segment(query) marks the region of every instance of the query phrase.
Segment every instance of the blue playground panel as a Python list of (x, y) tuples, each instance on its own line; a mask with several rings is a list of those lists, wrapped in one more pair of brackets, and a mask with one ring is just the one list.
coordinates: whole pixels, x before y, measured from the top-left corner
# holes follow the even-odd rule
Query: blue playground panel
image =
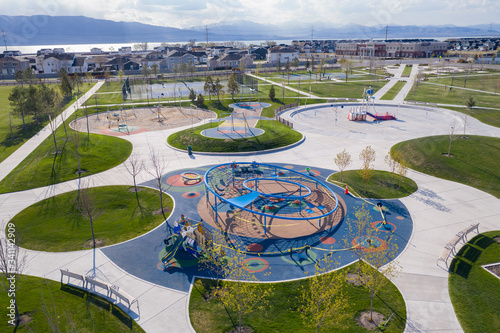
[[(200, 219), (196, 209), (199, 201), (205, 194), (205, 187), (201, 185), (179, 187), (168, 185), (164, 182), (171, 177), (191, 170), (201, 174), (213, 166), (208, 166), (200, 168), (185, 169), (169, 172), (163, 176), (164, 190), (175, 199), (175, 208), (168, 220), (152, 231), (133, 240), (101, 249), (104, 254), (117, 265), (129, 273), (144, 280), (166, 287), (187, 292), (194, 276), (212, 277), (212, 272), (198, 269), (196, 258), (181, 250), (176, 252), (174, 267), (165, 270), (161, 259), (166, 254), (164, 240), (172, 234), (173, 224), (183, 214), (194, 220)], [(333, 252), (340, 268), (358, 259), (355, 253), (347, 249), (344, 240), (348, 234), (347, 221), (354, 218), (354, 210), (362, 205), (364, 200), (344, 195), (344, 189), (326, 182), (326, 178), (331, 174), (332, 170), (313, 168), (319, 173), (316, 177), (329, 187), (337, 196), (343, 199), (347, 207), (343, 220), (333, 228), (307, 236), (290, 239), (279, 239), (257, 238), (228, 235), (242, 245), (240, 249), (246, 251), (249, 246), (261, 248), (260, 252), (247, 254), (246, 266), (260, 281), (282, 281), (304, 277), (306, 271), (310, 275), (314, 275), (314, 262), (327, 254)], [(413, 231), (413, 222), (409, 212), (402, 202), (396, 199), (389, 200), (367, 200), (373, 204), (367, 206), (372, 217), (377, 242), (389, 242), (398, 244), (398, 255), (405, 249)], [(385, 207), (384, 214), (388, 223), (384, 227), (380, 227), (382, 218), (380, 211), (374, 209), (379, 201)], [(307, 245), (311, 247), (308, 251), (294, 252), (290, 255), (290, 248), (299, 248)], [(292, 168), (296, 171), (305, 170), (306, 166), (287, 164), (287, 168)], [(231, 204), (224, 204), (226, 210), (232, 210)], [(306, 209), (322, 210), (320, 205)], [(204, 222), (205, 229), (214, 230), (211, 226)], [(251, 197), (240, 198), (243, 204)], [(198, 196), (188, 196), (194, 193)], [(219, 208), (219, 212), (224, 210)]]

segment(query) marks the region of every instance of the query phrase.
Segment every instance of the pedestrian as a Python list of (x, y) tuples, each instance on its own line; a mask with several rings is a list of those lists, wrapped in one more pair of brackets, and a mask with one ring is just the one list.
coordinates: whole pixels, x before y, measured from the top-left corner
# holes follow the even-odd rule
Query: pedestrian
[(290, 247), (290, 259), (294, 259), (292, 257), (293, 251), (293, 247)]
[(345, 195), (348, 195), (349, 194), (348, 185), (346, 185), (345, 190)]

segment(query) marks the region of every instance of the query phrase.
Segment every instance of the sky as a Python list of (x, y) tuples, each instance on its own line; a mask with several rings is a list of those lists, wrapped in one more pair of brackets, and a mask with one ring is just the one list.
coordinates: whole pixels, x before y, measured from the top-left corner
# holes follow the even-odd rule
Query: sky
[(366, 25), (436, 25), (451, 24), (462, 26), (481, 24), (499, 23), (500, 11), (499, 0), (174, 0), (14, 0), (0, 0), (1, 15), (34, 15), (41, 14), (55, 16), (81, 16), (119, 21), (137, 22), (179, 28), (187, 28), (244, 19), (258, 23), (269, 23), (287, 28), (301, 26), (340, 26), (352, 23)]

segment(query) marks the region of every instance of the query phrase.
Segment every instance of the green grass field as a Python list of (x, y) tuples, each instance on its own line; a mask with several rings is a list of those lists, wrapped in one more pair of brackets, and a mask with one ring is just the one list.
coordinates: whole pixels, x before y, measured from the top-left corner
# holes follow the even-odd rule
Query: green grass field
[(500, 329), (500, 279), (483, 269), (481, 265), (491, 264), (499, 262), (500, 254), (500, 244), (493, 239), (500, 237), (500, 230), (480, 234), (469, 241), (459, 252), (450, 265), (449, 284), (449, 291), (451, 300), (456, 314), (463, 330), (471, 333), (498, 332)]
[[(298, 292), (307, 281), (303, 279), (298, 281), (278, 283), (271, 283), (274, 288), (269, 299), (269, 305), (263, 310), (253, 312), (243, 318), (244, 325), (250, 327), (253, 332), (292, 332), (297, 333), (314, 331), (313, 327), (305, 327), (298, 310), (301, 305)], [(227, 310), (218, 299), (204, 300), (204, 293), (214, 287), (216, 282), (212, 280), (197, 279), (190, 296), (189, 311), (191, 322), (197, 333), (227, 332), (235, 327), (238, 321), (238, 317), (236, 313)], [(403, 332), (406, 319), (406, 307), (401, 294), (393, 284), (389, 283), (374, 300), (374, 310), (385, 315), (387, 319), (393, 313), (395, 314), (384, 332)], [(363, 311), (370, 310), (370, 299), (368, 291), (362, 286), (356, 286), (345, 283), (342, 289), (348, 298), (348, 317), (334, 330), (327, 328), (321, 328), (320, 332), (367, 332), (357, 324), (356, 318)], [(259, 288), (268, 288), (268, 283), (259, 284)], [(355, 265), (351, 265), (343, 270), (351, 271)]]
[(485, 107), (498, 108), (500, 101), (500, 95), (466, 90), (455, 88), (452, 90), (443, 86), (428, 84), (422, 81), (419, 85), (417, 90), (415, 83), (406, 98), (406, 100), (421, 101), (425, 102), (446, 104), (465, 105), (466, 99), (467, 101), (471, 95), (476, 101), (476, 107)]
[(272, 120), (260, 120), (257, 125), (257, 128), (265, 129), (265, 133), (259, 136), (244, 139), (213, 139), (204, 137), (200, 133), (204, 129), (217, 127), (217, 123), (210, 123), (191, 129), (187, 129), (170, 135), (167, 142), (173, 147), (185, 150), (190, 144), (194, 152), (237, 152), (260, 151), (275, 148), (283, 147), (299, 141), (303, 135), (276, 121)]
[[(311, 88), (311, 93), (319, 97), (330, 98), (330, 97), (337, 98), (357, 98), (361, 99), (363, 94), (364, 89), (371, 86), (375, 92), (382, 87), (385, 83), (385, 81), (379, 81), (377, 86), (374, 81), (366, 81), (358, 82), (354, 81), (344, 82), (338, 82), (326, 81), (328, 82), (315, 83), (310, 85), (308, 84), (301, 84), (300, 90), (305, 92), (309, 92), (309, 85)], [(300, 89), (298, 84), (290, 84), (290, 86), (296, 89)]]
[[(42, 118), (40, 123), (36, 124), (30, 116), (25, 118), (27, 129), (22, 130), (22, 119), (12, 114), (9, 122), (9, 115), (12, 110), (8, 98), (9, 95), (14, 86), (0, 86), (0, 119), (3, 119), (0, 123), (0, 163), (13, 153), (16, 150), (25, 142), (41, 130), (48, 122), (48, 118)], [(88, 85), (86, 84), (81, 87), (79, 96), (90, 89), (94, 84)], [(74, 98), (66, 101), (61, 110), (63, 110), (77, 99)], [(10, 121), (12, 122), (12, 132), (11, 134)]]
[[(72, 286), (66, 285), (61, 286), (60, 282), (29, 276), (22, 276), (17, 284), (16, 297), (20, 313), (28, 313), (31, 318), (31, 322), (17, 328), (8, 325), (6, 315), (0, 326), (0, 332), (16, 332), (20, 333), (29, 332), (144, 332), (140, 326), (123, 311), (119, 307), (96, 295)], [(0, 304), (6, 305), (10, 300), (6, 292), (1, 292), (0, 297)], [(56, 329), (50, 324), (49, 320), (55, 325)], [(47, 317), (44, 312), (49, 313)]]
[(343, 172), (343, 181), (339, 182), (340, 176), (340, 172), (335, 173), (328, 178), (328, 181), (339, 184), (343, 187), (347, 184), (350, 190), (355, 192), (359, 196), (368, 198), (381, 199), (399, 198), (407, 196), (417, 191), (418, 187), (414, 181), (406, 177), (403, 177), (401, 183), (401, 188), (399, 188), (399, 176), (395, 173), (393, 178), (391, 173), (386, 171), (374, 170), (373, 176), (366, 186), (366, 193), (365, 190), (365, 184), (358, 170), (349, 170)]
[(412, 69), (412, 66), (410, 66), (406, 65), (401, 76), (404, 77), (409, 77), (411, 73)]
[(381, 100), (393, 100), (404, 86), (406, 85), (406, 81), (397, 81), (395, 85), (388, 90), (381, 98)]
[(465, 184), (479, 189), (500, 198), (500, 168), (498, 168), (498, 162), (500, 159), (500, 138), (496, 138), (479, 136), (470, 136), (466, 139), (460, 137), (452, 143), (451, 153), (453, 157), (442, 156), (448, 152), (449, 140), (449, 136), (443, 135), (420, 138), (402, 142), (397, 144), (391, 148), (391, 154), (398, 150), (401, 154), (402, 160), (412, 169), (437, 177)]
[(463, 113), (475, 118), (480, 121), (491, 126), (500, 127), (500, 110), (498, 109), (474, 108), (470, 109), (457, 107), (445, 107), (445, 108)]
[[(65, 132), (62, 124), (56, 131), (57, 144), (59, 153), (55, 154), (55, 148), (52, 135), (47, 138), (7, 176), (0, 183), (0, 193), (15, 192), (54, 184), (78, 178), (78, 167), (73, 132), (66, 123), (69, 138), (66, 142)], [(128, 141), (116, 137), (94, 134), (90, 134), (90, 139), (86, 138), (88, 134), (79, 132), (79, 155), (81, 168), (84, 176), (95, 174), (109, 169), (125, 161), (132, 151), (132, 144)]]
[(473, 74), (468, 75), (464, 73), (457, 73), (455, 76), (451, 75), (441, 76), (438, 78), (431, 78), (429, 82), (437, 83), (449, 86), (451, 86), (453, 81), (453, 86), (460, 87), (466, 87), (466, 88), (492, 92), (496, 93), (500, 93), (500, 73)]
[[(33, 250), (57, 252), (81, 250), (91, 248), (91, 230), (89, 222), (83, 218), (78, 210), (77, 201), (78, 191), (72, 191), (49, 198), (38, 202), (20, 212), (10, 221), (16, 225), (16, 230), (21, 236), (20, 246)], [(95, 242), (100, 246), (105, 246), (125, 241), (146, 233), (161, 224), (164, 220), (161, 212), (158, 191), (149, 188), (139, 187), (138, 195), (140, 204), (139, 206), (132, 186), (105, 186), (95, 188), (95, 192), (89, 191), (95, 195), (95, 206), (97, 211), (101, 213), (93, 222), (95, 237), (101, 242)], [(173, 206), (173, 200), (169, 195), (163, 195), (163, 202), (167, 217), (171, 211)]]

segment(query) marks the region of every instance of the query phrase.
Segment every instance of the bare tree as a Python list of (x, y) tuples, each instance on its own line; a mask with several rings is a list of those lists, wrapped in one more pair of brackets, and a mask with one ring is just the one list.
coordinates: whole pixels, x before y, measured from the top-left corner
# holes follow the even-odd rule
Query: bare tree
[(449, 146), (447, 156), (450, 157), (451, 155), (451, 150), (452, 142), (456, 140), (457, 139), (457, 135), (455, 134), (456, 130), (455, 120), (450, 127), (449, 142)]
[(161, 208), (161, 212), (165, 220), (166, 217), (163, 205), (163, 193), (161, 179), (166, 170), (167, 164), (163, 156), (158, 153), (152, 148), (150, 151), (150, 160), (153, 170), (146, 170), (150, 175), (154, 177), (155, 181), (155, 184), (159, 191), (160, 204)]
[(134, 185), (134, 190), (135, 192), (138, 205), (142, 213), (142, 208), (139, 200), (136, 182), (136, 176), (144, 169), (144, 165), (143, 161), (139, 159), (139, 157), (136, 153), (132, 153), (129, 158), (124, 164), (124, 166), (129, 174), (132, 176)]
[(385, 163), (388, 164), (389, 168), (391, 172), (391, 178), (394, 178), (394, 174), (396, 170), (397, 166), (397, 162), (399, 161), (401, 157), (401, 153), (398, 151), (394, 151), (393, 153), (389, 152), (387, 154), (385, 157)]
[(103, 211), (98, 207), (97, 202), (97, 196), (96, 191), (94, 187), (92, 187), (90, 183), (84, 182), (83, 186), (79, 190), (79, 194), (77, 198), (76, 206), (82, 217), (87, 220), (90, 224), (92, 237), (92, 246), (94, 251), (93, 266), (93, 275), (95, 278), (95, 254), (96, 242), (94, 230), (94, 222), (97, 218), (103, 214)]
[(366, 194), (366, 190), (367, 184), (373, 175), (373, 166), (372, 162), (376, 161), (375, 160), (375, 151), (370, 147), (372, 146), (367, 146), (366, 148), (361, 151), (359, 158), (361, 159), (362, 163), (362, 167), (360, 170), (361, 177), (362, 177), (365, 183), (365, 192)]
[(15, 223), (9, 222), (6, 227), (6, 233), (5, 238), (0, 238), (0, 272), (3, 276), (0, 282), (0, 289), (7, 294), (10, 299), (7, 308), (8, 312), (6, 317), (10, 318), (7, 323), (17, 327), (20, 323), (20, 315), (16, 295), (19, 289), (20, 275), (22, 275), (27, 265), (27, 258), (26, 253), (21, 253), (19, 245), (20, 241), (18, 233), (16, 231)]
[(402, 182), (402, 178), (406, 176), (408, 169), (408, 168), (404, 163), (403, 161), (398, 161), (397, 164), (397, 172), (399, 176), (399, 188), (401, 188)]
[(468, 114), (475, 105), (477, 103), (471, 95), (468, 100), (466, 102), (467, 109), (464, 113), (463, 123), (464, 129), (464, 137), (466, 134), (466, 130), (468, 123)]
[(71, 138), (75, 148), (74, 154), (75, 154), (77, 160), (78, 172), (78, 177), (80, 178), (82, 173), (80, 159), (79, 150), (81, 138), (80, 137), (80, 132), (77, 130), (72, 130), (70, 134), (71, 134)]
[(341, 173), (339, 181), (343, 181), (343, 170), (345, 170), (348, 166), (352, 164), (352, 162), (351, 155), (344, 149), (343, 151), (339, 153), (334, 157), (334, 161), (338, 167)]

